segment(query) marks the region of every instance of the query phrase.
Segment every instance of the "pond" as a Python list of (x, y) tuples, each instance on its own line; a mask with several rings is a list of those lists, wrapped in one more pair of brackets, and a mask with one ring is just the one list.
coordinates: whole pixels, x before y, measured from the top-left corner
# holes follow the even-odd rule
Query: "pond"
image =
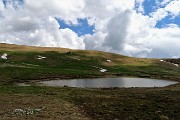
[(163, 87), (175, 84), (179, 83), (178, 82), (166, 80), (153, 79), (141, 78), (98, 78), (94, 79), (79, 79), (61, 80), (55, 80), (39, 82), (40, 83), (43, 85), (48, 86), (61, 86), (59, 87), (65, 86), (70, 87), (87, 88), (109, 88), (116, 87), (121, 88), (138, 87)]

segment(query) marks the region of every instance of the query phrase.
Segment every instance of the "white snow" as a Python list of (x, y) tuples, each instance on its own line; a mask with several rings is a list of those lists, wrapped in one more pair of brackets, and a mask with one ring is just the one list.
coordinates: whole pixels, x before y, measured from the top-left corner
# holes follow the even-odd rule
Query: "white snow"
[(106, 72), (108, 70), (101, 68), (100, 72)]
[(165, 62), (173, 65), (177, 67), (179, 67), (179, 65), (178, 64), (170, 63), (172, 62), (167, 62), (163, 60), (159, 60), (162, 62)]
[(179, 65), (177, 64), (171, 63), (177, 67), (179, 67)]
[(166, 62), (173, 65), (177, 67), (180, 67), (178, 66), (180, 65), (176, 64), (170, 62)]
[(107, 62), (111, 62), (111, 60), (107, 60)]
[(45, 59), (47, 57), (41, 56), (39, 55), (37, 59), (42, 60), (40, 59)]
[(4, 53), (1, 57), (1, 59), (2, 59), (6, 60), (8, 55), (9, 54)]

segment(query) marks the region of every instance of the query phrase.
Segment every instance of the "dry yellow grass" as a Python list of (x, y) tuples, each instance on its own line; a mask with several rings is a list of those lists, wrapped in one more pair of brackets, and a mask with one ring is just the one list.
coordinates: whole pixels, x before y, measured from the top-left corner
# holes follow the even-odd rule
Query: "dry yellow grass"
[(41, 52), (52, 51), (63, 52), (67, 52), (71, 50), (67, 48), (50, 47), (42, 47), (28, 46), (22, 45), (8, 44), (1, 43), (0, 46), (0, 50), (15, 51), (37, 51)]
[[(130, 65), (134, 66), (132, 65), (137, 66), (147, 66), (151, 64), (156, 61), (160, 61), (157, 59), (137, 58), (125, 56), (117, 54), (112, 53), (108, 53), (100, 51), (90, 50), (83, 50), (85, 51), (80, 50), (76, 50), (76, 52), (81, 53), (83, 55), (91, 57), (98, 57), (102, 58), (101, 62), (105, 65), (109, 66), (120, 65)], [(111, 60), (111, 62), (107, 62), (107, 60)]]

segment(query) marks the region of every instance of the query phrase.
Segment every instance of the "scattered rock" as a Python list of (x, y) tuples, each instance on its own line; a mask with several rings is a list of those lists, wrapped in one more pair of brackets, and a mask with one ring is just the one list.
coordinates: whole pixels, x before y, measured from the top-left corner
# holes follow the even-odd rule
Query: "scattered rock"
[(20, 109), (14, 109), (12, 114), (19, 115), (31, 115), (39, 113), (42, 109), (24, 109), (26, 110)]

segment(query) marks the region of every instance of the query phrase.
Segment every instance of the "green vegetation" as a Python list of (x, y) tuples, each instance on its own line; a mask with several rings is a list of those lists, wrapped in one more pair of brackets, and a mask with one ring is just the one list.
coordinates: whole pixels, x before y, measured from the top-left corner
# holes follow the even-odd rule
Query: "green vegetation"
[[(158, 59), (144, 59), (127, 57), (111, 53), (107, 53), (98, 51), (87, 51), (51, 48), (45, 48), (29, 47), (12, 45), (0, 44), (0, 57), (5, 53), (7, 54), (7, 59), (0, 59), (0, 115), (0, 119), (13, 119), (18, 120), (29, 119), (48, 120), (52, 119), (56, 120), (63, 119), (103, 119), (111, 120), (115, 119), (124, 120), (137, 120), (141, 119), (146, 120), (180, 120), (180, 84), (175, 85), (163, 88), (137, 88), (125, 89), (123, 88), (95, 89), (63, 88), (35, 86), (26, 86), (28, 87), (17, 86), (16, 83), (32, 83), (35, 81), (55, 79), (84, 78), (103, 77), (107, 77), (111, 76), (115, 77), (119, 76), (155, 78), (175, 80), (180, 82), (180, 67), (170, 64), (166, 62), (162, 62)], [(41, 109), (41, 111), (33, 115), (20, 115), (12, 114), (15, 109), (27, 110), (28, 109), (32, 110)], [(100, 72), (100, 68), (107, 69), (107, 72)]]

